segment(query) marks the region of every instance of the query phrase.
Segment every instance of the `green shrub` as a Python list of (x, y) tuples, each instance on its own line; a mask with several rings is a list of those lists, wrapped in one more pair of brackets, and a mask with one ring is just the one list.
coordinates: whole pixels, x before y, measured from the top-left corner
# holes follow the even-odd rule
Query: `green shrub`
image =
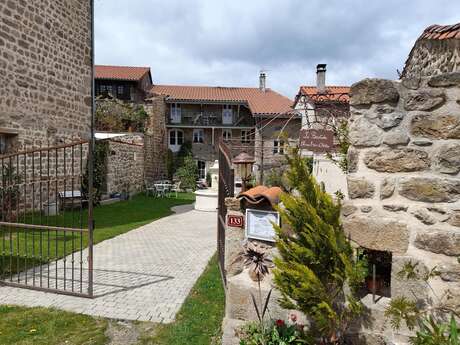
[(285, 345), (290, 344), (294, 345), (307, 344), (312, 344), (311, 339), (305, 334), (303, 325), (291, 324), (286, 323), (282, 320), (277, 320), (275, 321), (271, 321), (263, 327), (257, 322), (248, 323), (243, 328), (239, 330), (240, 345)]
[(181, 183), (181, 188), (188, 188), (194, 190), (196, 189), (196, 181), (198, 177), (198, 168), (196, 163), (192, 155), (189, 155), (184, 158), (182, 166), (178, 169), (176, 174), (179, 179)]
[[(294, 149), (291, 156), (286, 157), (290, 167), (287, 173), (290, 188), (297, 193), (284, 193), (281, 198), (285, 208), (279, 208), (282, 222), (289, 231), (284, 231), (275, 225), (278, 237), (276, 244), (280, 256), (275, 259), (275, 283), (282, 294), (282, 305), (287, 308), (301, 310), (311, 321), (310, 333), (320, 344), (336, 344), (340, 342), (350, 323), (363, 312), (363, 307), (356, 294), (358, 288), (365, 279), (366, 271), (362, 262), (356, 262), (354, 254), (340, 223), (340, 201), (336, 201), (322, 189), (312, 176), (307, 162), (300, 157), (298, 149)], [(344, 292), (345, 283), (350, 287), (349, 292)]]

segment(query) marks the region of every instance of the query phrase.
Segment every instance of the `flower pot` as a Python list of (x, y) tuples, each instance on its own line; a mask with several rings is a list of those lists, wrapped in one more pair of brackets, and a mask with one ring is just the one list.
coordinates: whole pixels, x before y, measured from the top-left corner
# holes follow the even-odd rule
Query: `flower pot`
[(368, 291), (373, 292), (373, 291), (378, 292), (383, 288), (383, 280), (381, 277), (377, 276), (376, 275), (375, 282), (374, 284), (374, 280), (370, 277), (366, 278), (366, 284)]

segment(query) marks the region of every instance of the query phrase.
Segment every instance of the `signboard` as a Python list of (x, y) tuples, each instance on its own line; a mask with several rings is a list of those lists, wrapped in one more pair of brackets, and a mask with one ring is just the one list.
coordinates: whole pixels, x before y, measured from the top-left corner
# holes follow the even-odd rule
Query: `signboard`
[(227, 215), (227, 226), (234, 227), (244, 228), (244, 216), (240, 215)]
[(332, 151), (334, 147), (333, 140), (334, 136), (332, 130), (318, 129), (302, 129), (300, 132), (300, 148), (315, 152), (327, 152)]
[(249, 238), (256, 239), (273, 242), (275, 241), (275, 231), (273, 227), (273, 223), (279, 225), (280, 221), (279, 213), (272, 211), (266, 211), (250, 209), (246, 209), (246, 237)]

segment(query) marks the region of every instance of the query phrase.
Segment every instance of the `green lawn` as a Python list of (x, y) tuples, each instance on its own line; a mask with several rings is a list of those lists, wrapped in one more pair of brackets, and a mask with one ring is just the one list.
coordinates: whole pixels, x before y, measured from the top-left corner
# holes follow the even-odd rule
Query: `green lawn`
[[(178, 314), (175, 323), (163, 325), (159, 324), (146, 330), (145, 323), (133, 323), (127, 327), (136, 327), (139, 334), (138, 345), (213, 345), (220, 344), (221, 332), (221, 325), (224, 314), (224, 292), (216, 257), (214, 256), (201, 276), (196, 283)], [(51, 309), (39, 308), (27, 308), (8, 306), (0, 306), (0, 345), (61, 345), (65, 344), (74, 345), (107, 345), (112, 340), (114, 344), (121, 344), (117, 339), (109, 339), (106, 335), (108, 321), (103, 319), (90, 317)]]
[[(0, 276), (6, 277), (24, 269), (24, 267), (30, 267), (38, 265), (74, 252), (78, 252), (80, 248), (86, 248), (88, 241), (88, 237), (61, 231), (39, 231), (8, 229), (4, 228), (0, 240)], [(146, 224), (156, 219), (172, 214), (171, 207), (194, 202), (194, 193), (180, 193), (178, 198), (154, 198), (140, 194), (128, 201), (124, 201), (112, 204), (95, 207), (94, 212), (95, 229), (94, 234), (94, 244), (129, 231)], [(18, 221), (30, 224), (37, 224), (54, 226), (79, 227), (80, 219), (80, 212), (67, 211), (59, 216), (49, 217), (30, 215)], [(86, 217), (86, 209), (83, 217)]]
[(144, 337), (141, 342), (142, 345), (201, 345), (220, 344), (221, 334), (221, 325), (224, 314), (225, 296), (216, 254), (210, 261), (206, 269), (196, 283), (180, 310), (174, 323), (158, 326), (153, 337)]
[(27, 308), (7, 306), (0, 306), (0, 344), (5, 345), (59, 345), (63, 344), (76, 345), (106, 345), (108, 340), (105, 335), (107, 324), (106, 320), (50, 309), (40, 308)]

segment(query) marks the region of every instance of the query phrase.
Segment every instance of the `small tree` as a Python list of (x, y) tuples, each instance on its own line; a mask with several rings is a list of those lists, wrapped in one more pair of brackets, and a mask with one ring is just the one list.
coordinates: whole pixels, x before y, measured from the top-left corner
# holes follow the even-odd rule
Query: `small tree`
[(363, 307), (355, 292), (365, 279), (366, 271), (364, 262), (355, 262), (353, 251), (343, 231), (340, 221), (340, 201), (336, 201), (322, 189), (311, 174), (307, 162), (300, 157), (298, 149), (294, 149), (291, 156), (287, 157), (290, 168), (287, 174), (289, 183), (294, 192), (282, 195), (281, 199), (284, 206), (279, 208), (284, 229), (276, 226), (278, 238), (276, 243), (280, 256), (275, 259), (275, 282), (282, 295), (281, 303), (284, 307), (301, 311), (311, 320), (310, 334), (316, 338), (320, 344), (339, 344), (343, 342), (344, 334), (351, 322), (362, 313)]
[(183, 164), (177, 171), (177, 176), (181, 182), (181, 188), (189, 188), (195, 190), (196, 186), (196, 182), (198, 175), (198, 168), (196, 163), (192, 155), (188, 155), (183, 159)]

